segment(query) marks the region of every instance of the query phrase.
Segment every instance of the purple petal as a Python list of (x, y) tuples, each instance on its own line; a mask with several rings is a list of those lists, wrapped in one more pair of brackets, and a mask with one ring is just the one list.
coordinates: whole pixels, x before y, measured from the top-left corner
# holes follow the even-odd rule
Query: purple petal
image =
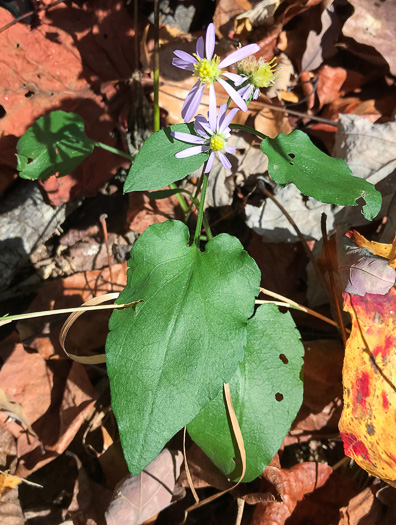
[(225, 169), (230, 169), (232, 166), (228, 158), (220, 151), (218, 152), (219, 158)]
[(250, 44), (235, 51), (229, 55), (219, 63), (219, 68), (224, 68), (249, 56), (259, 51), (260, 47), (256, 44)]
[(250, 98), (253, 87), (251, 84), (249, 84), (245, 86), (238, 90), (238, 94), (245, 100), (247, 100)]
[(215, 89), (213, 83), (211, 83), (209, 89), (209, 110), (208, 112), (210, 129), (214, 132), (216, 129), (216, 118), (217, 110)]
[(213, 132), (210, 127), (209, 123), (206, 118), (202, 115), (197, 115), (195, 119), (195, 123), (202, 129), (205, 131), (206, 137), (210, 137), (213, 133)]
[(204, 44), (204, 39), (202, 36), (198, 38), (196, 45), (196, 53), (201, 59), (204, 58), (205, 47)]
[(223, 75), (228, 78), (233, 82), (235, 86), (240, 86), (246, 79), (246, 77), (241, 77), (243, 76), (234, 73), (228, 72), (224, 72)]
[(238, 107), (243, 111), (247, 111), (247, 107), (246, 103), (232, 86), (225, 81), (219, 77), (218, 81), (223, 87), (228, 94)]
[(182, 50), (175, 50), (174, 53), (175, 56), (187, 62), (192, 64), (197, 62), (197, 59), (188, 53)]
[(207, 27), (205, 43), (206, 55), (206, 59), (210, 60), (212, 59), (215, 46), (215, 27), (213, 23), (212, 23)]
[(172, 65), (179, 68), (186, 70), (194, 71), (194, 65), (186, 62), (183, 60), (178, 58), (174, 58), (172, 61)]
[(234, 117), (235, 115), (239, 110), (238, 108), (234, 108), (230, 110), (228, 114), (223, 117), (221, 122), (219, 124), (219, 130), (220, 132), (224, 132)]
[(256, 88), (253, 95), (253, 99), (256, 100), (257, 100), (260, 94), (260, 89), (258, 88)]
[(225, 114), (227, 110), (227, 104), (222, 104), (219, 109), (217, 121), (217, 128), (218, 130), (220, 126)]
[(201, 85), (199, 80), (193, 87), (187, 96), (185, 101), (183, 105), (181, 114), (185, 122), (191, 121), (195, 114), (198, 108), (201, 101), (204, 88), (204, 84)]
[(211, 152), (207, 161), (205, 169), (205, 173), (209, 173), (212, 167), (215, 156), (215, 153), (213, 152)]
[(204, 144), (205, 142), (203, 138), (192, 135), (187, 133), (181, 132), (171, 132), (171, 136), (172, 136), (176, 139), (185, 142), (195, 144)]
[(225, 148), (226, 152), (231, 154), (235, 152), (234, 151), (236, 150), (236, 147), (234, 146), (228, 146), (226, 147)]
[(201, 145), (200, 146), (196, 146), (180, 151), (179, 152), (175, 154), (175, 158), (185, 158), (196, 155), (208, 150), (209, 149), (207, 146)]

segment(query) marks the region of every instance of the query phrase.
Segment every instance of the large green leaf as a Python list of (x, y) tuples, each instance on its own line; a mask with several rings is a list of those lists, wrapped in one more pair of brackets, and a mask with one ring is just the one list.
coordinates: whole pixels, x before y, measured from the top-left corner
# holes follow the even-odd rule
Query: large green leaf
[(367, 220), (373, 220), (380, 211), (382, 198), (380, 194), (373, 185), (363, 179), (353, 176), (352, 172), (344, 160), (330, 157), (316, 147), (304, 132), (296, 130), (288, 135), (281, 133), (274, 139), (268, 137), (262, 141), (261, 148), (268, 158), (268, 169), (269, 173), (276, 183), (282, 187), (292, 183), (305, 195), (313, 197), (322, 202), (344, 206), (357, 206), (356, 200), (361, 197), (367, 202), (363, 207), (363, 214)]
[(174, 182), (182, 179), (200, 167), (208, 158), (208, 153), (204, 153), (181, 159), (176, 159), (174, 155), (178, 152), (194, 146), (194, 144), (189, 144), (176, 139), (171, 136), (171, 131), (175, 131), (192, 134), (198, 136), (195, 132), (193, 123), (186, 124), (182, 123), (168, 127), (156, 132), (146, 140), (135, 159), (129, 172), (124, 185), (124, 192), (153, 190), (162, 188)]
[(17, 153), (19, 175), (23, 178), (33, 180), (40, 179), (44, 181), (54, 174), (61, 176), (69, 174), (87, 157), (92, 153), (95, 143), (85, 135), (83, 120), (79, 115), (58, 110), (38, 119), (25, 133), (19, 140), (17, 146)]
[[(244, 440), (247, 459), (247, 468), (244, 481), (248, 482), (259, 476), (279, 448), (293, 421), (301, 405), (303, 393), (303, 384), (301, 379), (302, 359), (304, 349), (293, 320), (289, 313), (282, 314), (275, 305), (267, 304), (259, 307), (253, 318), (249, 320), (247, 342), (244, 359), (237, 372), (230, 381), (230, 389), (232, 401)], [(186, 428), (192, 438), (221, 470), (232, 479), (240, 478), (240, 464), (236, 464), (232, 458), (238, 457), (238, 451), (232, 438), (232, 431), (228, 421), (222, 393), (219, 393)]]
[(193, 419), (206, 404), (218, 394), (223, 384), (231, 379), (244, 355), (247, 321), (253, 312), (255, 295), (259, 292), (260, 271), (237, 239), (226, 234), (214, 237), (206, 246), (205, 252), (201, 252), (195, 245), (188, 246), (189, 230), (183, 223), (176, 220), (150, 226), (136, 242), (131, 252), (127, 285), (118, 300), (120, 304), (142, 299), (135, 311), (128, 309), (113, 312), (110, 322), (110, 333), (106, 342), (107, 365), (111, 388), (112, 406), (117, 419), (125, 458), (132, 473), (137, 474), (155, 457), (174, 434)]

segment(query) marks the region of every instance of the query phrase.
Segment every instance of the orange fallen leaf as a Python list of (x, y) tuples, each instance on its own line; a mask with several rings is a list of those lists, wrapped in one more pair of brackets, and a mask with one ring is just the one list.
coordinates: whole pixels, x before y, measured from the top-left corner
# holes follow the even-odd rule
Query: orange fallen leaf
[(396, 234), (394, 240), (392, 244), (388, 244), (380, 243), (373, 241), (369, 241), (362, 235), (358, 232), (353, 230), (354, 231), (349, 232), (349, 236), (357, 246), (369, 249), (372, 253), (378, 256), (388, 259), (389, 264), (392, 268), (396, 269)]
[(10, 475), (6, 472), (1, 472), (0, 475), (0, 497), (1, 497), (4, 490), (8, 489), (12, 489), (18, 486), (19, 484), (22, 480), (20, 478), (16, 476)]
[(360, 466), (371, 474), (383, 479), (396, 487), (396, 442), (394, 438), (396, 427), (396, 355), (394, 351), (396, 344), (396, 289), (394, 285), (386, 295), (367, 294), (363, 296), (344, 294), (344, 309), (352, 316), (352, 331), (347, 343), (343, 368), (344, 408), (339, 425), (340, 432), (344, 445), (345, 454), (353, 458)]

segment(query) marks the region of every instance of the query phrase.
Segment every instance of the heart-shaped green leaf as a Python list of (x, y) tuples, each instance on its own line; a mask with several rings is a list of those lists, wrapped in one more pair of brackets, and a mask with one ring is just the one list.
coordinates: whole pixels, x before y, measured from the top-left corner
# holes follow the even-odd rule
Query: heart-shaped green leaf
[[(304, 350), (299, 334), (290, 313), (282, 314), (275, 305), (265, 304), (258, 308), (253, 318), (249, 320), (244, 360), (240, 364), (237, 372), (230, 381), (230, 390), (233, 405), (243, 437), (247, 461), (246, 473), (243, 481), (248, 482), (260, 475), (276, 453), (296, 416), (302, 402), (303, 384), (301, 379), (302, 361)], [(186, 428), (192, 438), (221, 470), (233, 480), (241, 476), (241, 465), (234, 462), (233, 458), (238, 456), (238, 450), (234, 442), (224, 403), (223, 394), (219, 393)]]
[(186, 158), (176, 159), (174, 155), (178, 152), (194, 146), (194, 144), (185, 143), (172, 137), (170, 132), (175, 131), (191, 134), (197, 136), (193, 123), (186, 124), (182, 123), (168, 127), (156, 132), (146, 140), (135, 159), (129, 172), (124, 185), (124, 192), (153, 190), (162, 188), (174, 182), (182, 179), (196, 170), (208, 159), (208, 153), (206, 152)]
[(106, 345), (107, 365), (110, 381), (113, 409), (117, 419), (125, 458), (132, 473), (137, 474), (155, 457), (174, 434), (193, 419), (206, 404), (218, 394), (223, 384), (231, 379), (243, 357), (248, 319), (253, 314), (254, 300), (259, 291), (260, 273), (258, 267), (235, 237), (224, 234), (214, 237), (202, 252), (194, 245), (188, 247), (189, 231), (183, 223), (176, 220), (150, 226), (136, 242), (131, 252), (127, 285), (116, 302), (127, 303), (140, 299), (145, 301), (136, 305), (136, 311), (129, 309), (114, 311), (110, 321), (110, 332)]
[(25, 133), (19, 140), (17, 146), (17, 153), (19, 175), (23, 178), (33, 180), (40, 179), (44, 181), (54, 174), (61, 176), (69, 174), (87, 157), (92, 153), (96, 143), (85, 135), (83, 119), (77, 114), (69, 113), (59, 110), (38, 119)]
[(363, 214), (367, 220), (373, 220), (378, 214), (381, 207), (382, 197), (372, 184), (363, 179), (353, 176), (352, 172), (344, 160), (330, 157), (316, 147), (305, 133), (298, 129), (287, 135), (280, 133), (274, 140), (268, 137), (261, 142), (261, 149), (268, 158), (268, 169), (269, 173), (276, 183), (282, 187), (292, 183), (305, 195), (313, 197), (319, 201), (342, 206), (357, 206), (356, 200), (361, 197), (367, 202), (363, 207)]

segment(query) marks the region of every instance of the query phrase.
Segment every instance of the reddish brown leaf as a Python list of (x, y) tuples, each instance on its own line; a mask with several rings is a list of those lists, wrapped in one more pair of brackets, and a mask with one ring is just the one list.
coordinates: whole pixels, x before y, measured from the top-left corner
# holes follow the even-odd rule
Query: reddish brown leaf
[(286, 521), (292, 514), (299, 501), (303, 499), (305, 495), (312, 492), (325, 484), (332, 472), (332, 468), (326, 464), (309, 462), (299, 464), (289, 469), (282, 469), (281, 476), (284, 487), (283, 502), (266, 502), (257, 504), (251, 523), (251, 525), (284, 525)]

